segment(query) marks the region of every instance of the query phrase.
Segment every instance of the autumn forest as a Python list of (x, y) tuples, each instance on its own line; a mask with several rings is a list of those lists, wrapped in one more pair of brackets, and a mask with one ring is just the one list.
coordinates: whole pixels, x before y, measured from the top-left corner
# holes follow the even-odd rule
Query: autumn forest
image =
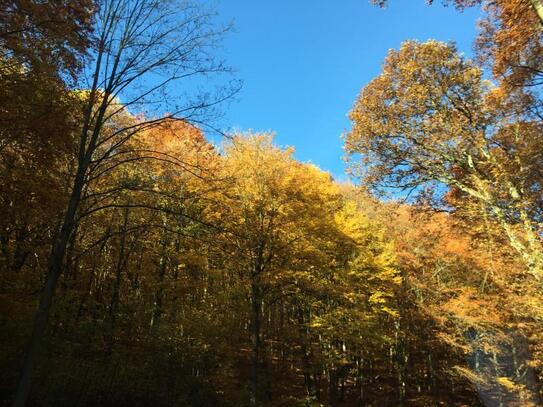
[[(539, 0), (443, 0), (452, 15), (476, 6), (482, 12), (472, 58), (461, 53), (453, 42), (407, 40), (398, 48), (389, 50), (378, 75), (361, 87), (349, 113), (350, 127), (342, 137), (347, 173), (341, 182), (317, 165), (295, 159), (295, 148), (279, 146), (271, 132), (225, 131), (215, 123), (238, 96), (243, 83), (219, 51), (223, 38), (233, 27), (216, 23), (212, 2), (179, 0), (5, 0), (0, 3), (0, 406), (482, 406), (543, 406), (543, 132), (543, 2)], [(373, 1), (385, 13), (387, 1)]]

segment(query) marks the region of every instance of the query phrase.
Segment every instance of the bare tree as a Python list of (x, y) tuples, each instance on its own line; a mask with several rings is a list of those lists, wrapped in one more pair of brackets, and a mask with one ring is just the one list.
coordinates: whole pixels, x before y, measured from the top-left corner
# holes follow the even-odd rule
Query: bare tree
[(13, 406), (25, 406), (29, 395), (32, 376), (37, 360), (41, 341), (46, 329), (56, 285), (63, 271), (67, 245), (78, 223), (86, 189), (88, 185), (124, 163), (133, 162), (138, 155), (123, 148), (139, 132), (161, 124), (166, 120), (178, 119), (207, 126), (218, 105), (236, 93), (239, 87), (234, 81), (207, 89), (214, 75), (231, 72), (214, 54), (227, 27), (216, 28), (213, 24), (214, 13), (193, 2), (182, 0), (102, 0), (99, 5), (95, 25), (95, 43), (80, 88), (83, 101), (83, 112), (77, 159), (77, 168), (71, 180), (71, 193), (64, 212), (60, 228), (53, 242), (48, 261), (47, 275), (35, 317)]

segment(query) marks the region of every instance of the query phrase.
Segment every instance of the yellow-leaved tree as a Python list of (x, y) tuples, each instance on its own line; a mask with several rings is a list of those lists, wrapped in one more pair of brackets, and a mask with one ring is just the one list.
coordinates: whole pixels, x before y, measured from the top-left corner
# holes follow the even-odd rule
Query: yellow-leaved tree
[(287, 309), (298, 322), (296, 338), (302, 351), (305, 388), (309, 396), (314, 397), (316, 375), (319, 369), (311, 361), (315, 352), (329, 354), (317, 364), (329, 372), (330, 385), (336, 390), (341, 375), (337, 372), (340, 366), (347, 366), (337, 355), (340, 348), (344, 353), (348, 342), (351, 351), (355, 344), (368, 350), (363, 338), (370, 338), (382, 318), (394, 318), (393, 291), (399, 280), (393, 261), (391, 246), (384, 243), (382, 231), (365, 217), (357, 206), (343, 197), (339, 187), (328, 174), (314, 166), (296, 161), (290, 148), (282, 149), (273, 145), (271, 135), (267, 134), (236, 135), (224, 148), (223, 179), (227, 186), (215, 194), (216, 205), (210, 207), (210, 221), (219, 221), (224, 232), (218, 242), (224, 261), (228, 268), (236, 270), (240, 288), (245, 293), (251, 347), (250, 354), (250, 402), (254, 405), (261, 403), (265, 393), (270, 347), (274, 340), (268, 336), (270, 315)]

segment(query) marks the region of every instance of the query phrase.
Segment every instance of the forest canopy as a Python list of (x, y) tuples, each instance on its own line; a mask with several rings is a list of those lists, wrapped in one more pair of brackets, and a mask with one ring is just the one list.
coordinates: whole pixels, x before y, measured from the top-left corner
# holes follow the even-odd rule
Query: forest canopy
[[(0, 4), (0, 404), (17, 406), (535, 406), (543, 404), (543, 165), (542, 56), (543, 3), (537, 0), (447, 0), (451, 14), (475, 6), (483, 11), (472, 59), (461, 53), (453, 42), (407, 40), (387, 54), (380, 73), (361, 89), (349, 114), (351, 128), (343, 137), (350, 182), (340, 182), (316, 165), (295, 159), (295, 148), (278, 144), (272, 132), (221, 131), (216, 120), (242, 86), (219, 51), (231, 26), (218, 24), (214, 9), (204, 2), (179, 0), (86, 0), (68, 1), (10, 0)], [(383, 8), (387, 1), (370, 1)]]

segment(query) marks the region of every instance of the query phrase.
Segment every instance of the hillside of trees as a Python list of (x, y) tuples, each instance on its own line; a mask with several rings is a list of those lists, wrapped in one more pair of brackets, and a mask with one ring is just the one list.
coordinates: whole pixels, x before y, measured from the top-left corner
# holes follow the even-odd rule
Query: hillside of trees
[(407, 41), (387, 55), (380, 74), (362, 89), (350, 113), (351, 129), (343, 138), (352, 182), (338, 182), (317, 166), (295, 160), (293, 149), (275, 145), (272, 133), (229, 133), (213, 144), (208, 137), (223, 106), (241, 89), (230, 67), (215, 53), (229, 27), (215, 24), (214, 11), (203, 2), (156, 0), (11, 0), (0, 3), (0, 406), (26, 406), (538, 406), (543, 403), (543, 3), (538, 0), (445, 0), (453, 14), (467, 7), (481, 7), (484, 13), (472, 60), (461, 54), (453, 43)]

